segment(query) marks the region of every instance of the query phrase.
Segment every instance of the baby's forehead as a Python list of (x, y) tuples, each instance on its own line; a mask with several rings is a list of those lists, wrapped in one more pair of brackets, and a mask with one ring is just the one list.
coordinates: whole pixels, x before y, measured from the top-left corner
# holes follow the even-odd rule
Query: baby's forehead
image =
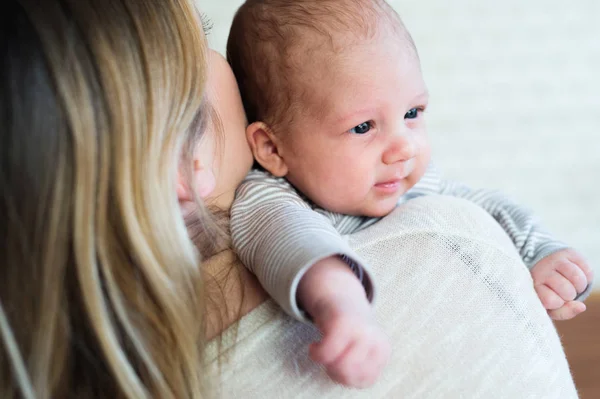
[(338, 17), (334, 18), (330, 15), (323, 15), (321, 21), (315, 20), (310, 24), (299, 23), (289, 27), (285, 35), (287, 42), (273, 61), (284, 64), (290, 74), (297, 75), (302, 79), (308, 79), (325, 74), (350, 68), (357, 62), (364, 62), (370, 53), (383, 48), (389, 52), (400, 52), (408, 59), (419, 61), (418, 53), (411, 36), (396, 13), (391, 8), (389, 13), (373, 13), (369, 15), (364, 15), (360, 18), (352, 17)]
[(393, 81), (395, 75), (401, 74), (407, 71), (420, 71), (420, 62), (412, 41), (402, 36), (381, 35), (371, 38), (358, 40), (345, 38), (327, 43), (311, 43), (310, 39), (303, 43), (303, 47), (299, 47), (293, 55), (294, 60), (288, 69), (287, 77), (291, 83), (288, 87), (294, 98), (304, 106), (326, 107), (325, 103), (329, 101), (341, 92), (340, 87), (346, 88), (350, 91), (355, 88), (362, 90), (367, 87), (374, 86), (377, 79), (387, 76)]
[(331, 32), (326, 39), (321, 35), (305, 33), (303, 41), (288, 47), (286, 54), (281, 56), (281, 60), (286, 60), (296, 66), (298, 70), (306, 70), (324, 68), (328, 69), (341, 67), (345, 65), (350, 65), (357, 60), (381, 50), (382, 47), (388, 52), (400, 52), (407, 58), (411, 57), (418, 59), (418, 54), (411, 37), (400, 33), (381, 31), (369, 36), (348, 35), (344, 32)]

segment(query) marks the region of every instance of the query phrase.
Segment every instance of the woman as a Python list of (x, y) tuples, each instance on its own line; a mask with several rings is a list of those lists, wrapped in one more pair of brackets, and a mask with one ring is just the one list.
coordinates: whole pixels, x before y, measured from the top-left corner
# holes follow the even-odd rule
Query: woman
[(198, 254), (188, 237), (175, 192), (178, 166), (194, 146), (206, 115), (202, 105), (207, 72), (206, 43), (198, 14), (191, 1), (85, 0), (46, 1), (6, 0), (0, 7), (0, 47), (2, 51), (0, 109), (0, 243), (1, 274), (0, 279), (0, 397), (78, 397), (195, 398), (205, 391), (201, 364), (204, 335), (203, 300)]
[[(524, 391), (524, 396), (576, 396), (555, 331), (537, 300), (522, 265), (494, 224), (463, 203), (413, 203), (394, 215), (410, 234), (393, 235), (385, 222), (350, 238), (351, 244), (380, 272), (382, 299), (378, 313), (398, 344), (387, 376), (370, 391), (348, 391), (331, 383), (303, 352), (314, 335), (312, 327), (293, 322), (276, 309), (250, 274), (237, 264), (195, 198), (202, 195), (226, 212), (237, 186), (253, 162), (243, 136), (245, 121), (233, 75), (220, 57), (208, 56), (198, 15), (187, 1), (87, 0), (43, 2), (9, 0), (2, 3), (0, 46), (3, 54), (0, 147), (0, 258), (3, 262), (0, 279), (0, 397), (236, 397), (365, 396), (369, 397), (428, 396), (483, 396), (500, 392), (500, 397)], [(180, 211), (187, 215), (189, 233), (202, 251), (215, 253), (201, 268)], [(212, 109), (203, 101), (207, 73), (211, 83), (208, 96), (217, 117), (208, 120)], [(388, 264), (408, 265), (391, 273), (383, 267)], [(427, 206), (429, 218), (413, 220)], [(469, 372), (468, 363), (479, 366)]]

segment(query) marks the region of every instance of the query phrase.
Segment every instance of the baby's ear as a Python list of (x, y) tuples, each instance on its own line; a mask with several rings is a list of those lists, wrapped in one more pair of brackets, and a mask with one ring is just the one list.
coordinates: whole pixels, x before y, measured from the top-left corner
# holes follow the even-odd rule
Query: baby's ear
[[(177, 177), (177, 195), (180, 202), (190, 202), (194, 201), (194, 189), (197, 196), (203, 199), (209, 196), (214, 190), (216, 186), (216, 179), (211, 167), (206, 167), (198, 160), (194, 160), (194, 164), (191, 172), (192, 174), (189, 178), (180, 167)], [(189, 187), (191, 183), (194, 187)]]
[(288, 172), (287, 166), (280, 152), (280, 140), (274, 134), (270, 127), (263, 122), (254, 122), (247, 127), (246, 132), (246, 137), (256, 161), (265, 169), (275, 176), (280, 177), (284, 177)]

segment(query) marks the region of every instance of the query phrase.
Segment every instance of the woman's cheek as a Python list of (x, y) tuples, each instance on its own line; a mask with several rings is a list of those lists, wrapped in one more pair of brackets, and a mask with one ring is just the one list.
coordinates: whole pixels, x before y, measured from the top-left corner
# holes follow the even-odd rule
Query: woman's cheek
[(198, 194), (199, 198), (205, 199), (213, 193), (216, 187), (216, 180), (215, 175), (212, 168), (207, 168), (197, 173), (198, 180), (197, 185)]

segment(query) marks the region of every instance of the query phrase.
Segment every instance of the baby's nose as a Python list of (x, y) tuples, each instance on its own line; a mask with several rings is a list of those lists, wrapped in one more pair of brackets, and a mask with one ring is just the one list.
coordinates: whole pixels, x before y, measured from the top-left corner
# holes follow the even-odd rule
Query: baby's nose
[(405, 162), (417, 156), (419, 151), (418, 143), (414, 136), (411, 132), (404, 133), (395, 135), (387, 149), (383, 155), (383, 162), (388, 165), (399, 162)]

